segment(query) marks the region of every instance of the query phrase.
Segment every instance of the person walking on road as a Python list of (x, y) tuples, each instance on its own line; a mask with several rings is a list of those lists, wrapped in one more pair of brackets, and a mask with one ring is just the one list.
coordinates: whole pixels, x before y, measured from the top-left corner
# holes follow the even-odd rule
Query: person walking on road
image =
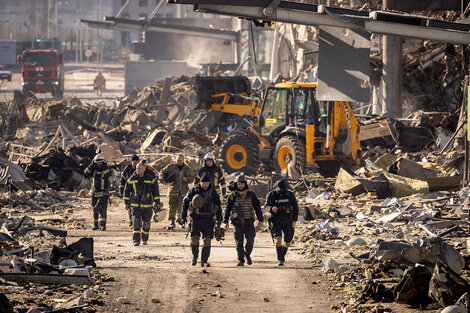
[(184, 198), (189, 189), (188, 184), (193, 178), (191, 174), (190, 169), (184, 161), (184, 155), (180, 154), (175, 157), (175, 163), (169, 164), (162, 170), (160, 175), (159, 175), (161, 182), (168, 185), (169, 209), (169, 215), (168, 220), (172, 221), (168, 229), (175, 229), (175, 221), (181, 224), (181, 213), (183, 201)]
[(92, 230), (97, 230), (98, 228), (102, 231), (106, 231), (107, 207), (108, 207), (110, 183), (109, 179), (112, 174), (111, 170), (106, 163), (102, 154), (97, 154), (94, 158), (92, 164), (85, 169), (84, 173), (86, 177), (92, 177), (92, 201), (94, 225)]
[(207, 175), (203, 175), (198, 184), (189, 190), (183, 202), (182, 219), (183, 226), (187, 222), (188, 210), (191, 219), (190, 226), (191, 239), (192, 263), (193, 267), (197, 262), (199, 251), (199, 240), (202, 233), (203, 241), (203, 247), (201, 253), (201, 266), (209, 267), (208, 259), (210, 255), (211, 245), (211, 241), (214, 236), (214, 230), (215, 222), (220, 224), (222, 220), (222, 215), (220, 199), (218, 193), (211, 187), (210, 179)]
[(211, 185), (214, 190), (216, 190), (219, 195), (222, 194), (224, 197), (226, 194), (226, 184), (224, 176), (222, 170), (216, 165), (214, 161), (215, 157), (212, 153), (207, 153), (204, 157), (204, 165), (199, 171), (196, 177), (194, 184), (197, 185), (204, 174), (208, 176), (210, 180)]
[[(258, 220), (258, 227), (262, 227), (264, 221), (259, 199), (256, 194), (248, 189), (247, 181), (244, 175), (238, 175), (236, 178), (236, 189), (228, 197), (224, 218), (225, 230), (229, 230), (229, 219), (230, 219), (235, 228), (234, 235), (236, 246), (238, 261), (237, 266), (244, 266), (245, 261), (245, 257), (248, 265), (252, 265), (251, 253), (253, 249), (256, 232), (254, 224), (255, 218), (255, 214)], [(244, 240), (246, 237), (246, 244), (244, 248)]]
[(95, 78), (94, 81), (94, 88), (96, 91), (96, 95), (99, 97), (101, 97), (102, 93), (102, 91), (105, 87), (106, 81), (104, 77), (100, 71)]
[[(279, 262), (278, 266), (283, 266), (285, 262), (285, 256), (293, 238), (295, 225), (298, 218), (298, 204), (295, 196), (293, 192), (287, 190), (287, 185), (284, 180), (280, 180), (275, 184), (276, 189), (268, 194), (265, 206), (269, 209), (271, 216), (268, 220), (272, 235), (275, 241), (277, 256)], [(282, 236), (284, 236), (284, 244), (282, 244)]]
[(153, 210), (156, 214), (161, 208), (160, 197), (157, 183), (154, 182), (156, 178), (152, 178), (150, 175), (145, 173), (146, 166), (140, 162), (136, 167), (136, 171), (128, 180), (124, 189), (124, 200), (128, 210), (132, 210), (133, 224), (133, 241), (135, 246), (139, 246), (142, 239), (143, 245), (146, 245), (149, 238), (150, 227)]
[[(128, 165), (121, 174), (120, 182), (119, 191), (121, 198), (123, 197), (124, 193), (124, 188), (126, 184), (128, 179), (135, 173), (136, 167), (139, 162), (139, 156), (135, 155), (133, 155), (131, 159), (131, 164)], [(129, 222), (129, 227), (132, 227), (132, 210), (128, 210)]]

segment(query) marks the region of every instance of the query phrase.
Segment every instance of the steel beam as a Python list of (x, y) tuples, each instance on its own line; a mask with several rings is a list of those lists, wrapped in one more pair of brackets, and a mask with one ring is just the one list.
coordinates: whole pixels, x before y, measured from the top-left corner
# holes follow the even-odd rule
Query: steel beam
[(176, 34), (208, 38), (224, 40), (237, 41), (238, 39), (238, 32), (225, 30), (211, 29), (207, 28), (182, 25), (178, 25), (157, 23), (152, 23), (146, 26), (146, 22), (112, 17), (106, 17), (107, 22), (95, 21), (83, 19), (80, 21), (83, 23), (87, 23), (90, 27), (103, 29), (136, 32), (140, 32), (144, 28), (149, 32), (156, 32)]
[[(249, 19), (317, 26), (322, 25), (355, 29), (362, 29), (374, 33), (386, 35), (392, 35), (427, 40), (431, 40), (456, 44), (470, 44), (470, 33), (464, 31), (454, 30), (459, 28), (459, 23), (440, 23), (423, 17), (394, 14), (390, 14), (387, 12), (371, 12), (369, 16), (364, 16), (367, 12), (302, 4), (293, 2), (287, 3), (283, 1), (272, 16), (265, 16), (263, 13), (263, 7), (235, 5), (201, 4), (196, 3), (205, 1), (183, 1), (186, 3), (190, 2), (195, 4), (195, 11), (207, 13), (234, 16)], [(377, 18), (383, 19), (386, 15), (390, 21), (377, 20)], [(436, 27), (431, 27), (425, 25), (438, 25), (446, 28)], [(175, 3), (182, 3), (176, 0)]]

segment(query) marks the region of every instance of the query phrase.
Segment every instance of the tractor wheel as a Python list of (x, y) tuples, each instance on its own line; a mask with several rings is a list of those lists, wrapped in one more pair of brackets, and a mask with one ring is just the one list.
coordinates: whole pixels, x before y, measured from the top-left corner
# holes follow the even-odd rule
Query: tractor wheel
[(283, 170), (287, 170), (288, 165), (292, 162), (295, 169), (300, 173), (304, 172), (306, 158), (306, 154), (305, 145), (302, 140), (300, 143), (297, 138), (293, 136), (285, 136), (280, 139), (277, 143), (274, 155), (274, 163), (277, 174), (278, 172), (280, 175)]
[(225, 171), (229, 174), (236, 172), (242, 172), (246, 175), (251, 175), (257, 172), (259, 166), (258, 149), (257, 145), (248, 137), (240, 133), (236, 133), (229, 136), (225, 141), (222, 148), (222, 154), (221, 156), (223, 160), (222, 166)]

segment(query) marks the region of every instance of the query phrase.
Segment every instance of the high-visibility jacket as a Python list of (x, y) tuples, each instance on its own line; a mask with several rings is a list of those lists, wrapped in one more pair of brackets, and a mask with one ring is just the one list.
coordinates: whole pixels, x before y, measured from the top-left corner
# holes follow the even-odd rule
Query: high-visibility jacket
[(133, 164), (129, 164), (124, 170), (121, 174), (120, 183), (119, 190), (120, 188), (120, 193), (123, 194), (124, 188), (127, 181), (134, 173), (136, 168), (131, 165)]
[(222, 195), (226, 195), (226, 184), (224, 176), (222, 171), (219, 167), (214, 164), (211, 167), (205, 166), (200, 169), (196, 177), (195, 181), (195, 185), (197, 186), (202, 176), (205, 174), (210, 178), (210, 182), (213, 187), (218, 194), (222, 193)]
[(154, 207), (155, 205), (160, 203), (160, 197), (158, 183), (151, 175), (145, 174), (140, 178), (135, 172), (128, 180), (125, 186), (124, 191), (124, 199), (126, 206), (133, 208), (150, 209)]
[(98, 165), (93, 162), (90, 166), (85, 169), (84, 174), (88, 177), (92, 177), (92, 195), (95, 197), (101, 197), (109, 195), (110, 183), (109, 178), (113, 175), (111, 170), (106, 163), (103, 163), (102, 167), (98, 167)]

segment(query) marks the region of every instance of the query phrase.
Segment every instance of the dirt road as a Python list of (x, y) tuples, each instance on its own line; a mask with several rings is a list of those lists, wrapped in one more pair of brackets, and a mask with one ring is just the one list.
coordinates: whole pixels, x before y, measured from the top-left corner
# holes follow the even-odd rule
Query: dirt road
[[(95, 240), (95, 253), (98, 269), (113, 276), (116, 281), (105, 283), (103, 293), (107, 306), (99, 308), (98, 312), (215, 312), (219, 311), (226, 312), (331, 312), (330, 306), (342, 302), (333, 294), (329, 294), (327, 277), (317, 268), (313, 268), (308, 260), (296, 253), (296, 247), (290, 250), (286, 258), (286, 266), (281, 268), (277, 266), (275, 252), (268, 232), (257, 233), (253, 255), (253, 266), (236, 267), (236, 255), (232, 228), (227, 234), (223, 246), (214, 241), (210, 259), (211, 268), (190, 265), (191, 255), (189, 244), (189, 239), (185, 239), (185, 230), (167, 231), (168, 222), (157, 224), (153, 223), (148, 246), (133, 247), (131, 238), (132, 233), (128, 227), (126, 212), (122, 203), (116, 203), (108, 209), (108, 228), (106, 232), (86, 230), (70, 230), (70, 241), (83, 236), (93, 236)], [(92, 221), (90, 211), (73, 212), (85, 217), (91, 230)], [(132, 303), (123, 305), (116, 301), (120, 297), (125, 297)]]

